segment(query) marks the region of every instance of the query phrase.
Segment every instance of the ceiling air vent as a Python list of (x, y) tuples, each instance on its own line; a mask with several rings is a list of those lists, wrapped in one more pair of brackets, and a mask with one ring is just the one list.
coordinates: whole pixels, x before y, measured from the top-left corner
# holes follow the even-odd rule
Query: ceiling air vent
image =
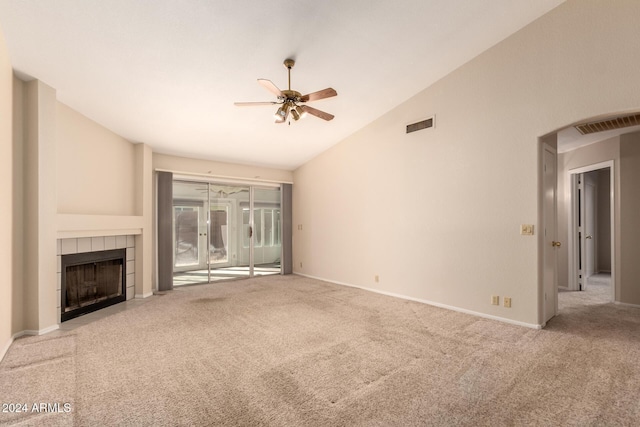
[(411, 124), (407, 125), (406, 128), (406, 132), (407, 134), (421, 130), (431, 128), (434, 126), (434, 117), (430, 117), (430, 118)]
[(613, 130), (627, 127), (640, 125), (640, 113), (635, 113), (635, 114), (597, 121), (584, 124), (576, 125), (575, 128), (583, 135), (605, 131)]

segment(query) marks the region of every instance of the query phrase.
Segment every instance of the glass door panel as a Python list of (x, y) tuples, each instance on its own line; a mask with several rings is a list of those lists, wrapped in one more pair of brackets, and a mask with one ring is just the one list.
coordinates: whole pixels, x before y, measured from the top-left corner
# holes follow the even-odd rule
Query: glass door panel
[(223, 267), (229, 264), (228, 250), (229, 238), (228, 230), (230, 205), (212, 203), (210, 209), (210, 231), (211, 241), (209, 247), (209, 261), (212, 266), (219, 267)]
[(254, 225), (255, 231), (254, 254), (254, 275), (280, 274), (281, 268), (281, 254), (280, 193), (280, 188), (254, 187)]
[(188, 267), (199, 266), (199, 251), (200, 249), (198, 232), (199, 228), (199, 217), (200, 211), (199, 207), (189, 206), (178, 206), (174, 205), (175, 240), (175, 262), (174, 267), (177, 269)]
[(182, 181), (173, 181), (173, 230), (174, 252), (174, 286), (198, 283), (207, 283), (209, 279), (207, 252), (208, 232), (207, 222), (208, 214), (206, 208), (208, 200), (208, 188), (206, 183), (197, 183)]
[(244, 226), (244, 215), (243, 206), (248, 205), (250, 200), (250, 188), (246, 186), (210, 183), (209, 187), (210, 205), (210, 235), (209, 256), (211, 273), (210, 278), (212, 282), (218, 280), (246, 277), (250, 276), (250, 259), (243, 256), (244, 241), (250, 242), (249, 228)]

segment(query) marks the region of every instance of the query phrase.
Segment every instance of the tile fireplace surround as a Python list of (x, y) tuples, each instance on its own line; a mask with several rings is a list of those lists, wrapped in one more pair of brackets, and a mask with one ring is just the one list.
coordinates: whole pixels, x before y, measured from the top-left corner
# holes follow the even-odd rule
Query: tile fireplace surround
[(57, 239), (57, 320), (59, 325), (61, 322), (61, 264), (62, 255), (74, 254), (108, 250), (115, 249), (126, 249), (126, 300), (134, 299), (135, 289), (135, 235), (119, 235), (117, 236), (104, 236)]

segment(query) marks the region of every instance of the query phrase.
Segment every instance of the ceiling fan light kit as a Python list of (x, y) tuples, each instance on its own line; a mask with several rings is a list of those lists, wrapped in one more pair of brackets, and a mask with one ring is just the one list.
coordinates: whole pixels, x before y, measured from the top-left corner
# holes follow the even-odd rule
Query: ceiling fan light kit
[(336, 96), (337, 92), (332, 88), (328, 88), (305, 95), (291, 89), (291, 69), (295, 64), (294, 59), (285, 59), (284, 64), (288, 71), (288, 89), (281, 91), (272, 81), (265, 79), (258, 79), (258, 83), (277, 96), (277, 101), (263, 102), (235, 102), (236, 106), (278, 105), (280, 106), (274, 115), (275, 119), (275, 123), (286, 123), (289, 113), (295, 122), (309, 114), (310, 114), (327, 121), (333, 120), (334, 116), (323, 111), (304, 105), (299, 105), (304, 103)]

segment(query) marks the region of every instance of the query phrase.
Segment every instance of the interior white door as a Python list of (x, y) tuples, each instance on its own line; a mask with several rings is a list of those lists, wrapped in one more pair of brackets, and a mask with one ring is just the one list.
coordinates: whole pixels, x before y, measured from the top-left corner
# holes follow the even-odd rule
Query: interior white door
[(596, 237), (595, 233), (596, 215), (596, 185), (588, 180), (585, 183), (585, 203), (584, 222), (585, 244), (585, 279), (595, 274), (595, 243)]
[(585, 269), (586, 265), (585, 230), (584, 223), (585, 212), (584, 181), (585, 176), (583, 172), (578, 174), (573, 175), (576, 181), (575, 188), (575, 194), (576, 214), (574, 223), (575, 225), (575, 246), (577, 250), (576, 260), (577, 259), (576, 268), (577, 290), (581, 290), (585, 289), (586, 279)]
[(543, 281), (543, 315), (545, 324), (550, 319), (556, 315), (557, 309), (557, 248), (561, 244), (557, 240), (556, 207), (557, 203), (556, 184), (556, 153), (552, 149), (545, 147), (543, 155), (543, 186), (544, 194), (543, 209), (544, 243), (543, 256), (544, 260)]

